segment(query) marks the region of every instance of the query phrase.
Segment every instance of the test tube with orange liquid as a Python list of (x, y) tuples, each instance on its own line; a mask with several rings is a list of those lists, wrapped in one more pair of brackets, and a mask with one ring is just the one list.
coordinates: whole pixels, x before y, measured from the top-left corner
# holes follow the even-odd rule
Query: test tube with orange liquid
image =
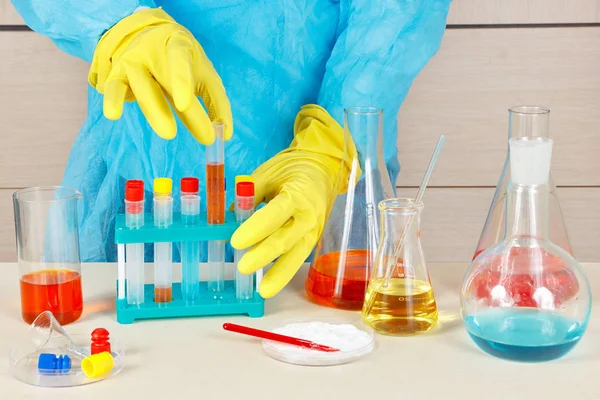
[(19, 264), (22, 319), (30, 325), (41, 312), (50, 311), (62, 326), (78, 320), (82, 313), (83, 307), (79, 251), (78, 224), (78, 202), (82, 197), (80, 193), (72, 189), (61, 187), (50, 186), (29, 188), (17, 191), (13, 195), (18, 264)]
[[(206, 148), (206, 187), (207, 209), (207, 219), (209, 224), (223, 224), (225, 221), (225, 185), (224, 162), (224, 125), (221, 123), (214, 123), (215, 137), (215, 142)], [(208, 246), (208, 268), (209, 272), (208, 283), (208, 290), (215, 298), (219, 298), (224, 290), (225, 252), (225, 241), (217, 240), (219, 241), (209, 241)]]

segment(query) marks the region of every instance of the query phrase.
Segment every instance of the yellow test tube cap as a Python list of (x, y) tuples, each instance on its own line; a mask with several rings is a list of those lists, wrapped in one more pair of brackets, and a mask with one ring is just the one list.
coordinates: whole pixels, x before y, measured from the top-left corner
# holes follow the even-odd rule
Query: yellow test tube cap
[(81, 368), (85, 376), (89, 378), (96, 378), (101, 377), (106, 375), (113, 369), (114, 365), (114, 360), (112, 355), (108, 352), (103, 352), (96, 354), (92, 355), (85, 358), (81, 361)]
[(237, 184), (241, 182), (252, 182), (254, 183), (252, 176), (248, 175), (239, 175), (235, 177), (235, 185), (237, 188)]
[(155, 178), (153, 184), (153, 189), (155, 194), (170, 195), (172, 192), (172, 180), (169, 178)]

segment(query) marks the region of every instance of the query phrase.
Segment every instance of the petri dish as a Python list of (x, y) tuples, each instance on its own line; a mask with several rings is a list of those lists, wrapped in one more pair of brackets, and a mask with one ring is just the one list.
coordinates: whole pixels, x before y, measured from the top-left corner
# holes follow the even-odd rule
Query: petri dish
[[(103, 376), (92, 378), (86, 377), (81, 369), (81, 362), (85, 355), (61, 346), (50, 346), (40, 349), (36, 348), (28, 338), (14, 344), (9, 351), (9, 370), (11, 375), (22, 382), (36, 386), (47, 387), (66, 387), (79, 386), (97, 382), (116, 376), (123, 369), (125, 362), (125, 351), (124, 342), (111, 338), (111, 351), (113, 358), (114, 366), (110, 372)], [(38, 359), (40, 353), (51, 353), (59, 355), (67, 354), (71, 359), (71, 369), (65, 373), (41, 373), (38, 369)], [(91, 336), (82, 334), (69, 335), (74, 344), (81, 349), (89, 348)]]
[(337, 346), (341, 350), (337, 352), (325, 352), (267, 340), (262, 340), (263, 351), (269, 356), (276, 360), (291, 364), (307, 366), (331, 366), (351, 363), (371, 353), (375, 346), (375, 334), (367, 325), (353, 323), (344, 319), (330, 319), (303, 319), (285, 320), (270, 330), (273, 332), (283, 334), (313, 341), (320, 344), (336, 347), (336, 343), (326, 339), (317, 339), (323, 335), (315, 336), (315, 331), (319, 331), (321, 327), (330, 332), (335, 332), (344, 336), (343, 346)]

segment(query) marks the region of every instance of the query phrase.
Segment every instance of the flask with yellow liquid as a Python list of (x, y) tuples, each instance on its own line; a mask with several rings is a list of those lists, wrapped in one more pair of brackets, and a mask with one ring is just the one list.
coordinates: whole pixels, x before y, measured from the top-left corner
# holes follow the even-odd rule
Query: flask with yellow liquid
[[(436, 303), (420, 241), (420, 215), (424, 204), (415, 204), (414, 200), (406, 198), (395, 198), (382, 201), (379, 205), (381, 224), (381, 237), (375, 260), (375, 264), (366, 294), (362, 312), (363, 321), (379, 333), (391, 335), (413, 335), (427, 332), (435, 326), (438, 320), (438, 313)], [(399, 257), (394, 254), (406, 225), (407, 226)]]

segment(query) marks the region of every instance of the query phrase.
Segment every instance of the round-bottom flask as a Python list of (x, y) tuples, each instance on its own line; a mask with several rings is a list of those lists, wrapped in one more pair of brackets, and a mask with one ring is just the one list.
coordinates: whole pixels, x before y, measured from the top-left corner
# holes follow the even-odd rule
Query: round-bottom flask
[(586, 329), (591, 309), (591, 292), (589, 283), (579, 263), (568, 253), (549, 239), (548, 199), (549, 195), (548, 177), (552, 147), (551, 139), (526, 140), (522, 139), (511, 139), (513, 179), (507, 190), (506, 235), (503, 241), (481, 253), (470, 265), (461, 289), (461, 312), (465, 326), (470, 336), (481, 349), (492, 355), (510, 360), (530, 362), (546, 361), (558, 358), (570, 351), (580, 340)]

